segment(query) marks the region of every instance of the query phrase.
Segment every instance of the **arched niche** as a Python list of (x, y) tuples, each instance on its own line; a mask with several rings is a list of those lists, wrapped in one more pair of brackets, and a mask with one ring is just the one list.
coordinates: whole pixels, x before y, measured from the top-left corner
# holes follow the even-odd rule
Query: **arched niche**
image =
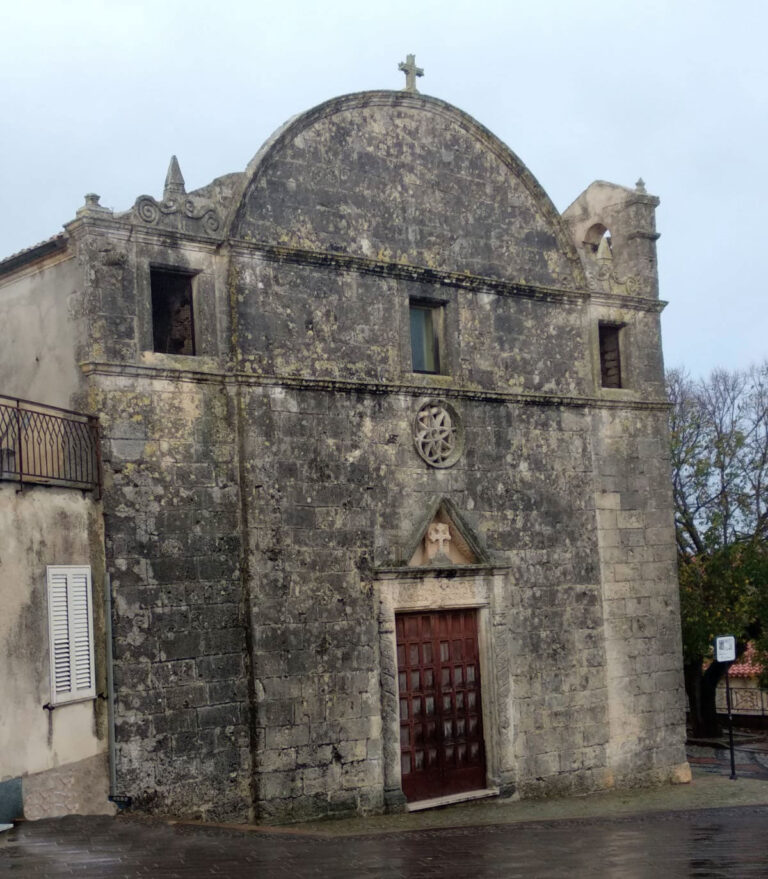
[(592, 225), (587, 231), (585, 235), (583, 244), (588, 253), (595, 255), (598, 258), (611, 258), (612, 254), (612, 238), (610, 230), (604, 225), (598, 222)]

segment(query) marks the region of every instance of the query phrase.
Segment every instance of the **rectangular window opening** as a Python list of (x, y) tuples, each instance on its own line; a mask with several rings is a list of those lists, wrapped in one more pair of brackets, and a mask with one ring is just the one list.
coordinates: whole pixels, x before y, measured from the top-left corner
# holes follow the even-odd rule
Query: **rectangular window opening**
[(601, 380), (602, 388), (622, 388), (621, 356), (620, 345), (621, 326), (601, 323), (599, 327), (599, 337)]
[(413, 372), (421, 373), (436, 374), (441, 372), (441, 340), (444, 308), (440, 305), (436, 306), (411, 301), (410, 306), (410, 325), (412, 368)]
[(153, 351), (160, 353), (183, 355), (195, 355), (192, 285), (192, 275), (187, 273), (167, 270), (151, 269), (150, 276), (152, 307), (153, 341)]
[(91, 566), (47, 566), (47, 573), (51, 690), (51, 704), (55, 705), (95, 698), (93, 617), (91, 600)]

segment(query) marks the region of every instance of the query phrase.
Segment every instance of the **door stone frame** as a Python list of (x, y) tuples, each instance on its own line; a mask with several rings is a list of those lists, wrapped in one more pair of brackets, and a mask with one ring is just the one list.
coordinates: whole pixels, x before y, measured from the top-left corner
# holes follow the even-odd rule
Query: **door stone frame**
[(465, 568), (415, 568), (381, 569), (375, 573), (373, 582), (378, 606), (379, 652), (383, 760), (384, 801), (387, 811), (403, 811), (407, 804), (401, 785), (399, 697), (395, 616), (400, 613), (471, 609), (477, 610), (478, 644), (487, 786), (509, 795), (514, 789), (513, 730), (512, 726), (509, 630), (505, 616), (496, 609), (503, 607), (506, 578), (504, 570), (484, 565), (472, 565)]

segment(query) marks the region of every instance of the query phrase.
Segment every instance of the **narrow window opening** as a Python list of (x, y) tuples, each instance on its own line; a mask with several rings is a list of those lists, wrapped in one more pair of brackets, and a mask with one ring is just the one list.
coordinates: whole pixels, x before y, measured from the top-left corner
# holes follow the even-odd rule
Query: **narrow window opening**
[(95, 698), (94, 649), (91, 597), (91, 566), (47, 566), (51, 691), (51, 704), (56, 705), (69, 702)]
[(599, 324), (600, 365), (601, 369), (601, 383), (603, 388), (622, 388), (622, 382), (620, 342), (621, 325)]
[(410, 302), (410, 323), (412, 366), (414, 372), (435, 374), (441, 372), (440, 353), (440, 339), (442, 327), (443, 306), (434, 306)]
[(195, 355), (192, 289), (192, 276), (186, 273), (164, 270), (152, 269), (150, 275), (152, 306), (153, 338), (153, 351), (160, 353), (187, 355)]

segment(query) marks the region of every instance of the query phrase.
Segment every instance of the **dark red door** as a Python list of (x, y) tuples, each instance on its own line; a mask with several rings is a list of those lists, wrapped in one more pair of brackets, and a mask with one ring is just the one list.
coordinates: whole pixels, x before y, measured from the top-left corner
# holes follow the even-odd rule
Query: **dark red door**
[(439, 612), (398, 614), (396, 618), (400, 719), (401, 771), (403, 791), (408, 801), (417, 801), (486, 787), (477, 632), (477, 613), (474, 609)]

